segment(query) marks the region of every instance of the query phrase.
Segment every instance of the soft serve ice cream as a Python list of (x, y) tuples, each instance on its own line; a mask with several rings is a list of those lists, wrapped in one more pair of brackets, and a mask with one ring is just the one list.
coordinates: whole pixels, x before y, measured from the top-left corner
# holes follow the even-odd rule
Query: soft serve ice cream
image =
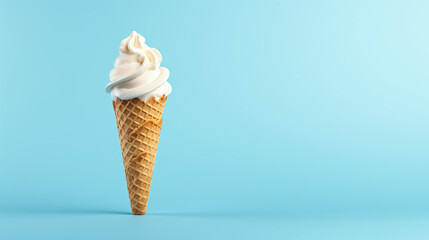
[(110, 92), (111, 96), (114, 101), (118, 98), (125, 100), (136, 98), (138, 98), (143, 101), (146, 101), (152, 97), (158, 99), (164, 95), (166, 96), (170, 94), (172, 90), (171, 86), (167, 81), (169, 74), (169, 69), (159, 66), (163, 58), (157, 49), (148, 47), (145, 43), (145, 38), (133, 30), (130, 36), (121, 41), (120, 48), (120, 54), (114, 62), (114, 69), (111, 70), (110, 75), (110, 82), (106, 87), (106, 91)]
[(147, 46), (143, 37), (134, 31), (131, 35), (122, 41), (120, 45), (120, 54), (115, 61), (113, 70), (110, 73), (110, 82), (106, 87), (106, 91), (111, 94), (121, 148), (132, 214), (139, 215), (145, 214), (148, 204), (150, 188), (161, 128), (163, 120), (162, 116), (167, 97), (171, 92), (171, 86), (167, 81), (170, 72), (165, 68), (160, 66), (162, 59), (161, 54), (155, 49)]

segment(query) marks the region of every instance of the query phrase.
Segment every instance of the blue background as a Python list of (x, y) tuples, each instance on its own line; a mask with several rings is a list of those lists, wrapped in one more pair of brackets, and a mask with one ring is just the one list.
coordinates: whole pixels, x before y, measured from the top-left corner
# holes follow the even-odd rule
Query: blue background
[[(0, 239), (73, 239), (82, 238), (123, 239), (129, 237), (162, 239), (429, 239), (429, 1), (342, 1), (338, 0), (302, 1), (102, 1), (28, 2), (3, 0), (0, 4)], [(142, 33), (149, 46), (157, 48), (163, 56), (162, 65), (170, 69), (173, 91), (167, 102), (147, 214), (143, 216), (131, 216), (118, 136), (110, 96), (103, 91), (121, 42), (133, 30)]]

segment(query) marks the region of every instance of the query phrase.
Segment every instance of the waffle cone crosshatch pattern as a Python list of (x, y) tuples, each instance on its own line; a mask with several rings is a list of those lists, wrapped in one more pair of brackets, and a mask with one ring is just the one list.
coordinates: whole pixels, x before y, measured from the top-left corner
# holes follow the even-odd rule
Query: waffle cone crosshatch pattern
[(167, 97), (164, 95), (158, 100), (153, 97), (146, 102), (137, 99), (125, 100), (118, 99), (113, 102), (122, 152), (125, 171), (131, 207), (133, 214), (140, 215), (145, 214), (149, 195), (153, 171), (161, 128), (162, 120), (162, 114)]

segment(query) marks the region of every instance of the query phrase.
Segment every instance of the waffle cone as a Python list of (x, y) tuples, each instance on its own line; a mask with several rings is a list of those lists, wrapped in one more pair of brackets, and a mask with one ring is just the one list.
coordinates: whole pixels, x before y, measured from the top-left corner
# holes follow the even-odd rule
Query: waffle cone
[(163, 109), (167, 98), (164, 94), (158, 101), (154, 96), (146, 101), (142, 101), (137, 98), (126, 100), (117, 99), (113, 102), (122, 152), (128, 190), (132, 213), (136, 215), (142, 215), (146, 212), (153, 171), (162, 121), (162, 117)]

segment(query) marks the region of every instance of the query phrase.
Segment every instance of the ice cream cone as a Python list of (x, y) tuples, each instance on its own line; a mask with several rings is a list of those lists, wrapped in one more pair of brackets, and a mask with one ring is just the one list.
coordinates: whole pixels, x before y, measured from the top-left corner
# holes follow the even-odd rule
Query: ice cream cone
[(133, 215), (142, 215), (146, 212), (153, 171), (162, 121), (162, 114), (167, 97), (164, 94), (161, 98), (157, 99), (153, 97), (146, 101), (135, 98), (128, 100), (117, 99), (113, 102), (122, 152), (131, 207)]
[(114, 66), (109, 75), (110, 81), (105, 88), (112, 98), (116, 117), (123, 158), (132, 213), (136, 215), (142, 215), (146, 212), (158, 142), (160, 134), (162, 121), (162, 115), (167, 96), (171, 93), (172, 89), (171, 85), (167, 81), (170, 73), (168, 69), (160, 66), (162, 57), (159, 51), (146, 45), (144, 37), (134, 31), (129, 36), (121, 41), (119, 51), (119, 55), (114, 62)]

